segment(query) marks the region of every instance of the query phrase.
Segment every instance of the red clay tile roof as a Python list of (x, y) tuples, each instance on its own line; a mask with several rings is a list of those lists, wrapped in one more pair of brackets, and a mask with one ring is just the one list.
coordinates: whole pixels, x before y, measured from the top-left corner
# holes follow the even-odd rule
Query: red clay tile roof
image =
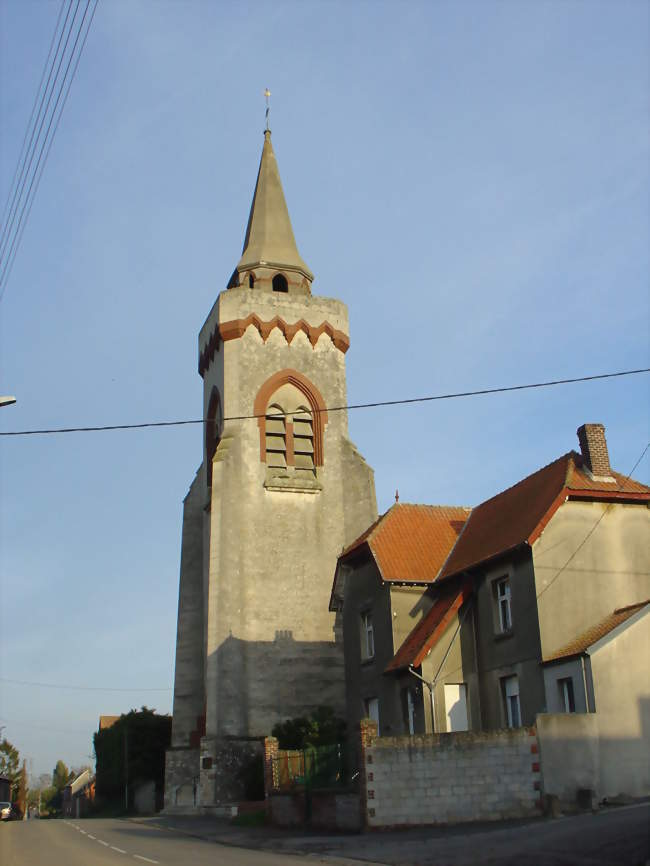
[(642, 602), (617, 609), (612, 613), (559, 650), (544, 658), (543, 662), (549, 662), (585, 653), (589, 647), (608, 634), (615, 628), (627, 620), (650, 603), (650, 599)]
[(100, 715), (99, 722), (99, 731), (109, 728), (119, 720), (122, 717), (118, 715)]
[(468, 582), (460, 587), (455, 583), (443, 589), (428, 612), (412, 630), (385, 669), (385, 673), (394, 672), (412, 666), (419, 667), (431, 648), (435, 645), (446, 629), (449, 623), (472, 591)]
[(414, 505), (400, 503), (393, 506), (341, 554), (340, 560), (359, 552), (365, 544), (374, 557), (383, 580), (389, 582), (431, 583), (435, 580), (460, 533), (470, 513), (470, 509), (462, 507)]
[(650, 501), (650, 488), (612, 471), (614, 482), (596, 481), (582, 468), (582, 457), (573, 450), (509, 488), (474, 508), (459, 538), (440, 575), (444, 578), (464, 571), (507, 552), (526, 542), (532, 544), (539, 536), (559, 506), (570, 497), (608, 500), (612, 499)]

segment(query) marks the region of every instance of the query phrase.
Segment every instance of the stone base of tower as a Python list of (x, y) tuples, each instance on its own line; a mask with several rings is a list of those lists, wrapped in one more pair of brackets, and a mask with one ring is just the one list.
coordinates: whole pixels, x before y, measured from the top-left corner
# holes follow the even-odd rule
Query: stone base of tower
[(247, 768), (256, 757), (263, 755), (263, 744), (261, 740), (247, 738), (219, 737), (208, 737), (201, 738), (200, 781), (200, 803), (202, 807), (236, 804), (246, 799), (245, 778)]
[(165, 811), (192, 811), (198, 807), (199, 803), (200, 761), (200, 752), (199, 748), (185, 749), (173, 748), (166, 751), (164, 808)]

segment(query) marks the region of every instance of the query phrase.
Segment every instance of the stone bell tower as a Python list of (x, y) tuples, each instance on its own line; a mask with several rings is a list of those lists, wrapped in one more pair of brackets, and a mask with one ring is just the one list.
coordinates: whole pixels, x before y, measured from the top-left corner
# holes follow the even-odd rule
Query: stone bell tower
[(241, 769), (277, 721), (309, 713), (319, 705), (327, 705), (344, 715), (344, 675), (341, 637), (335, 615), (327, 610), (338, 553), (377, 518), (373, 473), (348, 437), (347, 411), (331, 408), (346, 406), (345, 356), (350, 344), (347, 309), (341, 301), (312, 295), (313, 274), (298, 253), (270, 135), (267, 129), (241, 257), (225, 290), (219, 295), (199, 334), (199, 372), (203, 380), (204, 458), (184, 502), (173, 715), (172, 745), (167, 754), (165, 808), (214, 806), (234, 801), (242, 797)]

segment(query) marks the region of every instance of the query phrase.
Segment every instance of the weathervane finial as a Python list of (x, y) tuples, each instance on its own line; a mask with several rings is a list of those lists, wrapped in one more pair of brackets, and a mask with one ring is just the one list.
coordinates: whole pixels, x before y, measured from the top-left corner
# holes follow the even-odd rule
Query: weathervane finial
[(266, 132), (270, 131), (269, 126), (270, 101), (271, 92), (267, 87), (264, 92), (266, 103), (266, 109), (265, 113), (266, 123)]

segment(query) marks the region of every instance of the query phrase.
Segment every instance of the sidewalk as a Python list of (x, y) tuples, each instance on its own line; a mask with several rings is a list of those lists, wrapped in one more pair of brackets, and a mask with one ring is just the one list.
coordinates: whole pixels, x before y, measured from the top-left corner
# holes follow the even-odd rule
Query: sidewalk
[(129, 819), (136, 822), (234, 847), (272, 851), (276, 853), (310, 855), (318, 862), (330, 863), (334, 866), (365, 866), (369, 863), (385, 866), (504, 866), (519, 866), (524, 862), (533, 862), (538, 866), (562, 866), (579, 862), (598, 862), (599, 866), (643, 863), (649, 855), (647, 830), (650, 808), (647, 803), (562, 818), (496, 822), (351, 834), (311, 832), (303, 828), (285, 829), (270, 827), (237, 827), (225, 820), (209, 816), (161, 816)]

